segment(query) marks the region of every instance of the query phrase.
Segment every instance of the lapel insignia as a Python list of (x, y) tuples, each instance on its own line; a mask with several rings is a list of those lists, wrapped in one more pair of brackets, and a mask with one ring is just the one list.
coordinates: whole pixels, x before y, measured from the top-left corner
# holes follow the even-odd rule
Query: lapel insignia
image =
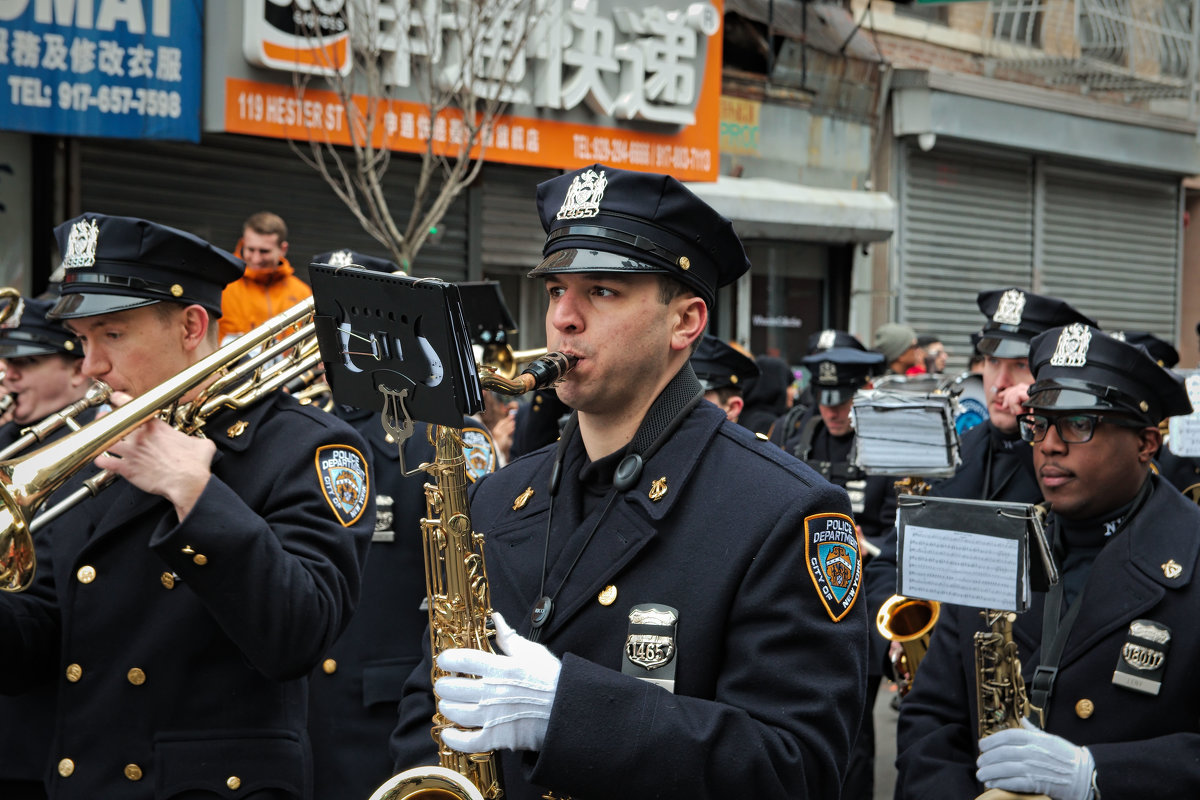
[(653, 481), (648, 492), (649, 499), (653, 502), (657, 502), (664, 498), (668, 493), (667, 478), (664, 476)]
[(611, 606), (616, 600), (618, 593), (617, 587), (613, 584), (609, 584), (598, 594), (598, 602), (604, 606)]
[(369, 499), (369, 477), (365, 459), (355, 448), (339, 445), (325, 445), (318, 449), (315, 456), (316, 466), (323, 493), (337, 519), (345, 528), (358, 521), (367, 506)]
[(825, 350), (833, 348), (836, 343), (836, 332), (831, 329), (827, 329), (820, 332), (817, 345), (817, 350)]
[(395, 536), (393, 528), (394, 514), (393, 509), (394, 501), (392, 496), (386, 494), (376, 493), (376, 522), (372, 538), (372, 542), (394, 542)]
[(511, 508), (515, 511), (524, 508), (528, 501), (535, 493), (532, 487), (530, 486), (520, 493), (515, 499)]
[(622, 672), (658, 684), (673, 692), (674, 688), (676, 645), (675, 636), (678, 611), (671, 607), (655, 603), (634, 605), (630, 610), (628, 634), (625, 645), (625, 657), (622, 664)]
[(467, 478), (473, 483), (496, 469), (496, 457), (492, 437), (488, 432), (480, 428), (469, 427), (462, 430), (462, 438)]
[(1173, 559), (1169, 559), (1168, 561), (1161, 565), (1162, 570), (1165, 576), (1169, 579), (1176, 579), (1183, 573), (1183, 567)]
[(98, 239), (98, 224), (93, 220), (81, 220), (73, 225), (69, 234), (66, 249), (62, 263), (64, 267), (68, 269), (94, 266)]
[(1001, 296), (997, 309), (993, 316), (992, 321), (998, 324), (1017, 326), (1021, 324), (1023, 311), (1026, 301), (1024, 293), (1016, 289), (1010, 289)]
[(1086, 365), (1086, 359), (1091, 337), (1091, 333), (1087, 326), (1081, 323), (1073, 323), (1063, 329), (1049, 363), (1053, 366), (1082, 367)]
[(850, 517), (836, 512), (810, 516), (804, 519), (806, 561), (810, 575), (825, 609), (834, 622), (840, 621), (852, 608), (861, 584), (861, 566), (854, 522)]
[(244, 420), (239, 420), (229, 427), (226, 432), (227, 438), (236, 438), (243, 434), (249, 426), (248, 422)]
[(598, 173), (592, 169), (587, 169), (574, 177), (556, 217), (560, 220), (594, 217), (599, 214), (601, 201), (608, 181), (603, 170)]
[(1136, 691), (1153, 695), (1159, 695), (1171, 634), (1169, 628), (1159, 623), (1148, 620), (1135, 620), (1131, 624), (1112, 678), (1112, 684)]

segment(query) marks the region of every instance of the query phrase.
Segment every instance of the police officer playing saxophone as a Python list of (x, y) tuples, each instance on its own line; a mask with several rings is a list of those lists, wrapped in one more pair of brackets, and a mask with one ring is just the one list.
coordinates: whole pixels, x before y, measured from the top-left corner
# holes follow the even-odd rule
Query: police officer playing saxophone
[[(428, 477), (423, 471), (405, 477), (394, 438), (382, 428), (379, 411), (337, 405), (335, 414), (355, 428), (367, 443), (377, 510), (374, 532), (364, 571), (358, 607), (346, 630), (328, 650), (310, 679), (309, 731), (313, 752), (314, 799), (366, 798), (393, 773), (387, 739), (396, 722), (396, 709), (405, 679), (421, 659), (427, 621), (424, 560), (419, 523), (427, 514), (424, 484)], [(475, 480), (488, 472), (494, 462), (491, 436), (474, 419), (464, 417), (463, 434), (468, 479)], [(355, 265), (384, 273), (399, 271), (393, 261), (349, 250), (337, 250), (315, 256), (313, 262), (335, 266)], [(404, 468), (411, 470), (435, 458), (425, 423), (416, 422), (413, 434), (403, 442)]]
[[(19, 437), (23, 429), (60, 410), (84, 395), (91, 380), (81, 373), (82, 349), (78, 341), (61, 325), (46, 320), (45, 315), (53, 305), (53, 301), (37, 299), (20, 299), (18, 308), (0, 328), (0, 358), (5, 359), (7, 367), (3, 385), (15, 396), (13, 419), (0, 427), (0, 448), (6, 447)], [(55, 680), (48, 673), (44, 679), (18, 696), (0, 698), (0, 717), (7, 721), (0, 728), (0, 796), (8, 800), (35, 800), (46, 797), (43, 778), (53, 732), (55, 701)], [(86, 412), (77, 418), (81, 423), (90, 419), (92, 413)], [(64, 426), (53, 438), (67, 431)]]
[[(48, 674), (57, 682), (58, 710), (46, 786), (51, 799), (149, 800), (153, 798), (243, 797), (255, 800), (311, 798), (311, 763), (306, 728), (307, 675), (343, 628), (353, 610), (374, 514), (362, 439), (334, 416), (304, 408), (280, 391), (244, 408), (219, 411), (209, 417), (204, 438), (188, 436), (157, 418), (133, 429), (95, 462), (121, 476), (99, 499), (82, 502), (50, 525), (39, 542), (37, 575), (29, 592), (0, 596), (0, 637), (9, 644), (0, 663), (2, 686), (12, 690)], [(55, 229), (66, 267), (61, 299), (51, 312), (83, 343), (83, 374), (109, 383), (123, 397), (144, 395), (215, 350), (221, 288), (241, 272), (240, 260), (190, 234), (140, 219), (86, 214)]]
[[(859, 577), (858, 549), (845, 493), (793, 458), (727, 420), (724, 411), (700, 400), (704, 391), (687, 359), (707, 322), (717, 291), (749, 267), (732, 225), (671, 177), (594, 165), (540, 184), (537, 207), (548, 236), (543, 261), (530, 275), (544, 280), (548, 298), (547, 345), (579, 358), (557, 393), (575, 412), (560, 441), (515, 461), (474, 486), (473, 526), (485, 536), (498, 654), (450, 649), (437, 656), (441, 668), (474, 676), (438, 680), (439, 709), (466, 730), (443, 730), (443, 742), (462, 751), (498, 750), (506, 798), (717, 797), (837, 797), (864, 704), (865, 611), (854, 599)], [(393, 743), (399, 769), (432, 762), (429, 726), (434, 703), (427, 662), (409, 678)]]
[(1200, 511), (1149, 468), (1160, 441), (1159, 421), (1192, 411), (1181, 380), (1156, 364), (1144, 349), (1118, 340), (1079, 322), (1045, 332), (1033, 341), (1030, 358), (1036, 378), (1019, 421), (1023, 439), (1031, 443), (1036, 474), (1050, 512), (1047, 529), (1062, 579), (1046, 593), (1034, 592), (1032, 609), (1016, 618), (1014, 634), (1031, 703), (1046, 712), (1042, 730), (1028, 721), (977, 741), (973, 633), (984, 624), (977, 610), (944, 606), (912, 692), (900, 709), (897, 798), (974, 797), (983, 786), (1019, 792), (1041, 792), (1057, 800), (1132, 798), (1193, 798), (1200, 795), (1200, 734), (1195, 723), (1200, 714), (1194, 667), (1200, 660), (1200, 639), (1194, 635), (1200, 592), (1198, 576)]

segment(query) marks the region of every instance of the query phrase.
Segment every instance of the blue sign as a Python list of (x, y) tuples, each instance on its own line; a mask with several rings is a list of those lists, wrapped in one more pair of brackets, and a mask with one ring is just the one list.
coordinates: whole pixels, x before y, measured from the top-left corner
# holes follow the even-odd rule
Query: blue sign
[(58, 135), (200, 141), (203, 0), (0, 0), (0, 129)]

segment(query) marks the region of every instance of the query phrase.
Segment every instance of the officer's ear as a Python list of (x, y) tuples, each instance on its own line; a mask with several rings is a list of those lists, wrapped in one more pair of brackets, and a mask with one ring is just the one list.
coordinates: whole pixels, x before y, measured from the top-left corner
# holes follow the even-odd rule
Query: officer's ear
[(1157, 426), (1148, 426), (1137, 430), (1138, 442), (1138, 455), (1139, 463), (1145, 465), (1149, 464), (1162, 447), (1162, 434)]

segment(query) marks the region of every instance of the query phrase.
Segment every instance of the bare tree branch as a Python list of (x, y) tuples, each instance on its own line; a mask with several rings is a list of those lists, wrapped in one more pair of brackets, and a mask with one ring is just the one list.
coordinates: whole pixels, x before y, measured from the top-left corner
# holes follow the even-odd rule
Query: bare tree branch
[[(308, 128), (307, 148), (293, 139), (289, 144), (304, 164), (318, 172), (369, 235), (378, 241), (405, 271), (410, 271), (420, 251), (458, 197), (479, 176), (497, 119), (505, 112), (524, 72), (524, 63), (540, 0), (413, 0), (410, 7), (398, 5), (412, 17), (389, 21), (391, 37), (407, 36), (412, 23), (423, 32), (423, 41), (403, 42), (400, 52), (382, 33), (380, 3), (376, 0), (349, 0), (347, 18), (352, 67), (344, 76), (330, 67), (322, 77), (343, 107), (350, 146), (334, 145), (323, 131)], [(396, 221), (385, 190), (385, 178), (393, 155), (386, 142), (396, 125), (389, 106), (403, 87), (389, 86), (388, 58), (409, 58), (408, 68), (429, 112), (418, 176), (411, 190), (412, 205), (406, 221)], [(295, 72), (296, 97), (302, 98), (311, 78)], [(442, 27), (445, 19), (454, 19), (454, 25)], [(309, 39), (318, 42), (315, 30)], [(426, 55), (410, 55), (410, 49)]]

